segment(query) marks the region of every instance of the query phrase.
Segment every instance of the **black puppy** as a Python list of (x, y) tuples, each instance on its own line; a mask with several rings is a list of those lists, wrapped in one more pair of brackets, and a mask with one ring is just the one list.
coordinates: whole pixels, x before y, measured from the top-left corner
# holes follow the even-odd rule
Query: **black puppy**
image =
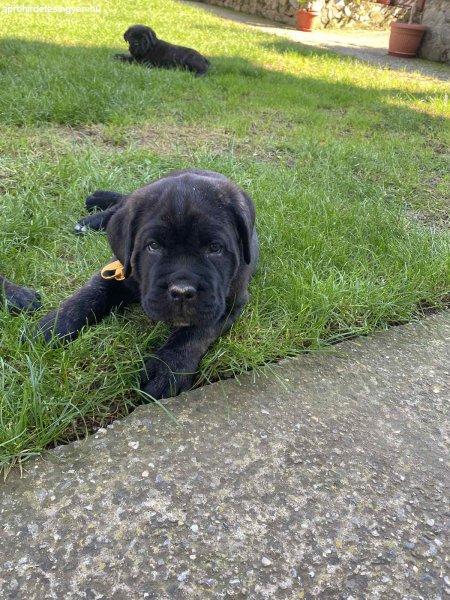
[(207, 71), (210, 65), (209, 61), (197, 51), (193, 49), (168, 43), (158, 39), (154, 31), (149, 27), (142, 25), (134, 25), (127, 30), (124, 35), (125, 42), (128, 42), (130, 54), (116, 54), (115, 58), (122, 61), (129, 62), (136, 62), (151, 66), (167, 68), (183, 68), (194, 72), (198, 75), (204, 75)]
[(24, 310), (27, 311), (32, 311), (37, 310), (41, 306), (39, 294), (30, 288), (18, 285), (12, 282), (0, 275), (0, 299), (3, 295), (6, 300), (6, 304), (11, 312), (16, 312)]
[(241, 312), (248, 299), (247, 288), (258, 258), (258, 241), (254, 226), (255, 214), (252, 201), (243, 191), (221, 174), (199, 170), (184, 170), (175, 172), (124, 197), (110, 192), (98, 192), (90, 198), (89, 205), (105, 208), (108, 215), (107, 235), (112, 249), (120, 264), (112, 268), (107, 280), (99, 273), (55, 311), (42, 318), (40, 329), (48, 341), (53, 334), (61, 338), (73, 339), (85, 324), (101, 320), (117, 306), (139, 301), (150, 319), (164, 321), (175, 328), (168, 340), (146, 363), (141, 382), (144, 390), (154, 398), (166, 397), (190, 388), (200, 361), (210, 345), (229, 328)]

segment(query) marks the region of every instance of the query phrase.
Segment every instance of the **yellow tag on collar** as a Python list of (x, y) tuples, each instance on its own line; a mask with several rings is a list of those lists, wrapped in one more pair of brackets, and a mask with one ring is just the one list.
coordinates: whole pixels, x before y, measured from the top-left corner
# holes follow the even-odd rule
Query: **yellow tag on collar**
[(101, 269), (101, 278), (108, 280), (114, 279), (118, 281), (122, 281), (126, 278), (125, 276), (124, 267), (120, 261), (116, 259), (116, 261), (110, 263), (105, 266)]

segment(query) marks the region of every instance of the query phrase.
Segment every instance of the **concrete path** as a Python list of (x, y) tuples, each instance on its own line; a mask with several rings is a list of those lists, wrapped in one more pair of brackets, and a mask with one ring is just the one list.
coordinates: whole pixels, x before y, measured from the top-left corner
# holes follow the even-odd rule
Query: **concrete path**
[(138, 408), (130, 417), (85, 440), (56, 450), (27, 465), (23, 478), (13, 472), (1, 489), (0, 598), (6, 599), (175, 599), (236, 598), (438, 600), (450, 589), (450, 581), (444, 573), (446, 453), (444, 434), (449, 397), (450, 312), (370, 337), (343, 343), (327, 352), (286, 361), (270, 369), (269, 377), (251, 375), (206, 387), (168, 402), (177, 424), (155, 405)]
[(350, 30), (320, 30), (309, 32), (302, 32), (286, 25), (253, 15), (249, 15), (228, 9), (199, 2), (186, 1), (185, 3), (208, 11), (220, 17), (244, 24), (264, 32), (279, 36), (304, 45), (329, 50), (344, 55), (357, 58), (376, 65), (409, 73), (416, 73), (444, 81), (450, 81), (450, 66), (420, 59), (407, 59), (389, 56), (387, 52), (390, 31)]

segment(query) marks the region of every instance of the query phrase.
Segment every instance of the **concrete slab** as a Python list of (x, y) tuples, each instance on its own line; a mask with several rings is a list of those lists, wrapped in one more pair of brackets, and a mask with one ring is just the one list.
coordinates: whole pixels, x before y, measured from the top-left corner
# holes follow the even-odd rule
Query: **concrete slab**
[(268, 377), (254, 374), (206, 387), (167, 402), (176, 424), (156, 405), (140, 407), (129, 417), (83, 441), (62, 447), (27, 465), (23, 478), (13, 472), (1, 489), (0, 597), (4, 600), (32, 599), (239, 598), (414, 599), (441, 600), (450, 584), (444, 573), (446, 454), (444, 433), (449, 400), (450, 312), (370, 337), (344, 343), (323, 354), (305, 356), (271, 367)]
[(278, 22), (274, 22), (258, 16), (241, 13), (228, 9), (200, 2), (186, 1), (185, 3), (205, 10), (225, 19), (231, 20), (259, 30), (268, 33), (308, 46), (332, 51), (339, 54), (359, 59), (385, 68), (392, 69), (409, 74), (418, 73), (422, 76), (430, 77), (443, 81), (450, 81), (450, 66), (419, 59), (409, 59), (390, 56), (387, 52), (390, 31), (354, 30), (320, 30), (309, 32), (303, 32)]

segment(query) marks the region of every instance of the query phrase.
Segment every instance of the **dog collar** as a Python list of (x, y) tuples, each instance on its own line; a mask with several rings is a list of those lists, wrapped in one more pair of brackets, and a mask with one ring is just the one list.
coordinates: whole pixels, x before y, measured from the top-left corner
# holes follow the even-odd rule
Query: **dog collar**
[(122, 281), (122, 280), (126, 279), (125, 273), (124, 271), (124, 267), (120, 261), (116, 260), (108, 264), (101, 269), (101, 277), (106, 280), (114, 279), (118, 281)]

